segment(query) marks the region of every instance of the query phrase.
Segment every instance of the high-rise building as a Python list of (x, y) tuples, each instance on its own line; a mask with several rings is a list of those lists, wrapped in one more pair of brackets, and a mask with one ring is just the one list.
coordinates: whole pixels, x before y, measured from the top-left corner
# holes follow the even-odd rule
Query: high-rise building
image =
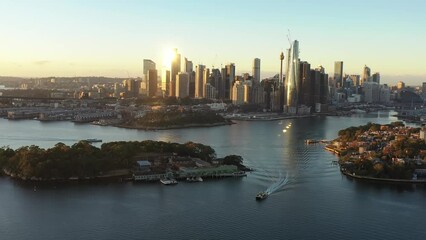
[(156, 69), (156, 65), (155, 62), (149, 59), (144, 59), (143, 62), (143, 72), (141, 86), (144, 92), (147, 88), (147, 74), (149, 70), (153, 70)]
[(285, 83), (286, 91), (286, 102), (287, 110), (292, 113), (297, 113), (298, 100), (298, 96), (299, 72), (299, 44), (297, 40), (295, 40), (287, 51), (288, 54), (286, 68), (286, 85)]
[(191, 98), (194, 98), (195, 96), (195, 74), (193, 70), (193, 65), (192, 61), (190, 61), (186, 58), (184, 58), (184, 63), (183, 70), (181, 71), (186, 72), (189, 74), (189, 93)]
[(191, 73), (193, 70), (193, 65), (192, 61), (190, 61), (186, 58), (184, 58), (184, 72)]
[(209, 75), (210, 77), (210, 72), (209, 68), (205, 68), (203, 72), (203, 77), (202, 92), (202, 97), (205, 98), (206, 98), (206, 84), (208, 83)]
[(164, 96), (170, 96), (170, 75), (171, 75), (169, 70), (163, 68), (162, 73), (162, 90), (164, 94)]
[(353, 83), (353, 86), (357, 87), (360, 86), (360, 75), (351, 75), (349, 76)]
[(379, 84), (375, 82), (364, 82), (363, 88), (364, 94), (364, 101), (367, 103), (375, 103), (379, 102), (380, 90)]
[(149, 59), (144, 59), (143, 62), (143, 74), (148, 74), (146, 73), (150, 70), (156, 69), (156, 63)]
[(336, 86), (334, 87), (341, 88), (343, 85), (343, 61), (335, 61), (334, 68), (334, 78)]
[(189, 75), (188, 73), (180, 72), (176, 75), (176, 91), (175, 96), (181, 98), (189, 97)]
[(425, 100), (426, 98), (426, 82), (423, 82), (422, 85), (422, 96)]
[(204, 97), (203, 93), (204, 85), (204, 79), (205, 65), (198, 64), (196, 67), (195, 76), (195, 98), (202, 98)]
[(130, 80), (125, 80), (123, 83), (123, 85), (126, 90), (127, 96), (130, 97), (137, 97), (139, 94), (139, 90), (141, 86), (141, 82), (138, 80), (132, 79), (128, 79)]
[(147, 94), (149, 97), (153, 97), (156, 96), (157, 92), (158, 78), (157, 70), (155, 69), (149, 69), (147, 73)]
[(381, 73), (378, 72), (374, 73), (371, 77), (371, 79), (372, 81), (377, 83), (380, 84), (380, 74)]
[(229, 99), (232, 100), (232, 89), (235, 77), (235, 64), (233, 63), (231, 63), (227, 65), (222, 70), (222, 78), (225, 83), (225, 99)]
[(176, 96), (176, 78), (178, 73), (181, 72), (181, 55), (179, 54), (177, 49), (174, 49), (174, 56), (172, 61), (170, 75), (171, 73), (170, 82), (170, 96)]
[(363, 69), (363, 72), (361, 80), (360, 85), (363, 86), (364, 82), (367, 82), (371, 75), (371, 69), (365, 65)]
[(256, 84), (260, 83), (260, 64), (261, 62), (259, 58), (255, 58), (253, 62), (252, 74), (253, 78), (253, 83)]
[(313, 89), (312, 86), (310, 78), (311, 73), (310, 64), (307, 62), (300, 62), (300, 68), (299, 66), (300, 73), (299, 82), (300, 82), (298, 91), (299, 93), (299, 104), (303, 104), (307, 106), (314, 106), (313, 99), (313, 93), (311, 90)]
[(208, 82), (215, 88), (217, 93), (215, 97), (215, 98), (224, 99), (224, 84), (222, 80), (222, 76), (220, 70), (218, 69), (212, 69)]

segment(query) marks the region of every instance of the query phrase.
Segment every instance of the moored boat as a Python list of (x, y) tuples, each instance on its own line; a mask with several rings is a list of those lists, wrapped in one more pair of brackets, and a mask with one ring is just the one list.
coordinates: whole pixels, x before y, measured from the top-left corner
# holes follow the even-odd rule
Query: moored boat
[(164, 179), (160, 179), (160, 182), (165, 185), (173, 185), (178, 183), (177, 180), (176, 180), (172, 178), (166, 178)]
[(200, 176), (198, 177), (188, 177), (186, 180), (189, 182), (203, 182), (203, 180)]

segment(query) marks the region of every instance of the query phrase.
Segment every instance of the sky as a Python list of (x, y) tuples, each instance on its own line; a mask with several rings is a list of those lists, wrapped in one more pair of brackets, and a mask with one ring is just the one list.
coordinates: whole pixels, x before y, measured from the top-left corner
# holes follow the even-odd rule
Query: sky
[(392, 84), (400, 80), (412, 86), (426, 81), (426, 63), (423, 59), (426, 55), (426, 1), (422, 0), (268, 0), (0, 0), (0, 76), (36, 77), (69, 76), (139, 77), (143, 75), (143, 59), (152, 59), (161, 71), (165, 52), (174, 48), (195, 64), (204, 64), (209, 68), (223, 66), (230, 62), (235, 63), (237, 73), (252, 72), (253, 58), (261, 58), (261, 78), (270, 77), (280, 71), (279, 53), (289, 47), (289, 40), (298, 40), (301, 60), (310, 62), (312, 68), (322, 64), (331, 76), (334, 71), (334, 61), (343, 61), (345, 74), (361, 74), (364, 65), (369, 66), (373, 72), (380, 72), (382, 82)]

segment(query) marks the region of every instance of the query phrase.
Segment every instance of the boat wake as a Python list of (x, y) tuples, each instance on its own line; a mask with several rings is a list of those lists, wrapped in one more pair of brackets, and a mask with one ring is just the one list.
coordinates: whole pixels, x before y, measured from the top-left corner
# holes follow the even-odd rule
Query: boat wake
[(283, 177), (280, 171), (280, 175), (279, 179), (270, 186), (269, 186), (265, 192), (269, 195), (282, 189), (288, 182), (289, 181), (288, 176), (288, 172), (287, 172), (285, 177)]

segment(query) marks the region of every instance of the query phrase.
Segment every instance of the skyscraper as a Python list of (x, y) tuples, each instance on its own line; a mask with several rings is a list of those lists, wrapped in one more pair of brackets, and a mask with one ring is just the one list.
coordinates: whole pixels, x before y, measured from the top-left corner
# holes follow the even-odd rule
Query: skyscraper
[(162, 90), (164, 94), (164, 96), (170, 96), (170, 74), (171, 76), (170, 71), (164, 68), (162, 70)]
[(204, 75), (205, 65), (198, 64), (196, 67), (195, 80), (195, 98), (203, 98), (203, 91), (204, 85), (203, 87), (204, 81)]
[(148, 74), (146, 73), (150, 70), (156, 69), (156, 63), (149, 59), (144, 59), (143, 62), (143, 74)]
[(285, 83), (286, 91), (286, 105), (289, 112), (293, 113), (297, 113), (298, 99), (298, 95), (299, 73), (299, 44), (296, 39), (291, 46), (287, 51), (288, 52), (286, 73), (286, 85)]
[(227, 65), (222, 69), (222, 73), (223, 77), (222, 78), (225, 82), (225, 98), (231, 100), (232, 100), (232, 89), (235, 77), (235, 64), (233, 63), (231, 63)]
[(157, 92), (158, 77), (157, 70), (155, 69), (149, 69), (147, 73), (147, 94), (149, 97), (153, 97), (156, 96)]
[(176, 96), (176, 78), (177, 74), (181, 71), (181, 55), (179, 54), (177, 49), (174, 49), (174, 57), (172, 61), (170, 75), (171, 73), (170, 82), (170, 96)]
[(210, 74), (210, 72), (209, 68), (205, 68), (203, 72), (203, 76), (202, 93), (202, 97), (205, 98), (206, 98), (206, 85), (207, 85)]
[(363, 85), (364, 84), (362, 83), (367, 82), (371, 75), (371, 69), (365, 65), (363, 69), (363, 72), (360, 84), (362, 87)]
[(340, 88), (343, 86), (343, 61), (335, 61), (334, 68), (334, 75), (335, 87)]
[(175, 96), (181, 98), (189, 97), (189, 74), (187, 73), (179, 72), (176, 76), (176, 91)]
[(252, 74), (253, 78), (253, 83), (256, 84), (260, 83), (260, 64), (261, 62), (259, 58), (255, 58), (253, 62)]
[(147, 80), (147, 74), (149, 70), (154, 70), (156, 69), (156, 65), (155, 62), (149, 59), (144, 59), (143, 62), (143, 77), (141, 85), (141, 87), (145, 92), (145, 88), (147, 90), (148, 81)]

